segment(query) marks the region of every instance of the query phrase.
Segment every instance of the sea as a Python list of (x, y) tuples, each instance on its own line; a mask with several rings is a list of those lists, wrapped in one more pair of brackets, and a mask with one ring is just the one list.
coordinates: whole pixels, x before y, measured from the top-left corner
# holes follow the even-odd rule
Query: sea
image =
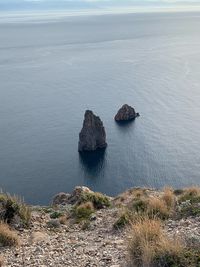
[[(86, 186), (94, 190), (113, 196), (131, 187), (152, 187), (158, 189), (168, 186), (176, 188), (183, 188), (187, 186), (200, 185), (200, 12), (141, 12), (122, 14), (80, 14), (69, 16), (38, 16), (29, 18), (29, 16), (0, 16), (0, 186), (3, 192), (9, 192), (23, 197), (27, 203), (46, 205), (50, 203), (53, 196), (59, 192), (71, 192), (75, 186)], [(86, 109), (92, 110), (103, 122), (106, 131), (108, 147), (105, 151), (99, 150), (94, 153), (78, 154), (79, 133), (82, 127), (84, 115)], [(130, 104), (141, 116), (134, 121), (120, 125), (114, 121), (114, 116), (123, 104)]]

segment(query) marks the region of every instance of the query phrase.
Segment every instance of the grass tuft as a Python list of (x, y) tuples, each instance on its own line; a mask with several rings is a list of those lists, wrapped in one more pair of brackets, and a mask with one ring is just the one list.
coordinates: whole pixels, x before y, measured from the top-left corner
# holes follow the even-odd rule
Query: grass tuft
[(92, 213), (94, 213), (94, 207), (92, 202), (86, 202), (84, 203), (83, 203), (77, 206), (75, 206), (74, 210), (74, 214), (78, 222), (85, 220), (89, 220)]
[(175, 205), (176, 200), (175, 197), (174, 193), (172, 188), (166, 187), (165, 189), (164, 187), (164, 192), (162, 198), (162, 199), (166, 204), (169, 210), (173, 209)]
[(93, 205), (95, 209), (101, 209), (107, 207), (109, 207), (111, 204), (109, 198), (107, 196), (97, 192), (86, 192), (82, 193), (82, 194), (78, 204), (89, 202), (91, 202)]
[(20, 220), (21, 227), (22, 226), (28, 226), (31, 218), (31, 211), (29, 207), (23, 202), (23, 200), (16, 196), (12, 196), (8, 194), (5, 194), (1, 193), (0, 196), (0, 204), (1, 216), (1, 220), (8, 223), (9, 224), (15, 223), (15, 220), (17, 220), (18, 224)]
[(188, 248), (181, 244), (181, 241), (175, 238), (173, 240), (169, 239), (162, 229), (162, 225), (160, 220), (146, 218), (142, 218), (132, 225), (130, 232), (130, 238), (128, 244), (128, 251), (130, 266), (135, 267), (189, 267), (200, 267), (200, 249), (198, 248), (196, 249)]
[(12, 229), (11, 231), (8, 225), (4, 223), (0, 223), (0, 244), (3, 246), (17, 246), (19, 244), (19, 240), (17, 235)]

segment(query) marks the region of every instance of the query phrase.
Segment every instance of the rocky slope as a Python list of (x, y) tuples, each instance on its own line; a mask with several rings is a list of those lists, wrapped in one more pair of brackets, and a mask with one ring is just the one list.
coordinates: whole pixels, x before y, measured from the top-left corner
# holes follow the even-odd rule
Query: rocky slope
[[(68, 194), (64, 204), (59, 205), (58, 195), (56, 206), (42, 207), (31, 207), (32, 213), (30, 226), (27, 228), (20, 227), (17, 231), (20, 242), (19, 246), (13, 247), (1, 247), (0, 252), (4, 259), (4, 266), (20, 267), (35, 266), (45, 267), (49, 266), (56, 267), (62, 267), (66, 266), (73, 267), (96, 267), (100, 266), (111, 267), (128, 267), (127, 254), (127, 245), (129, 238), (129, 233), (130, 223), (128, 220), (122, 221), (122, 214), (134, 204), (136, 200), (141, 199), (145, 196), (145, 199), (161, 199), (165, 193), (153, 190), (135, 188), (124, 193), (115, 198), (109, 198), (103, 195), (95, 193), (84, 187), (77, 187), (72, 194)], [(200, 245), (200, 205), (198, 201), (196, 208), (196, 214), (187, 212), (193, 208), (185, 209), (190, 201), (184, 199), (179, 205), (176, 200), (176, 209), (167, 217), (163, 221), (163, 227), (169, 237), (173, 239), (175, 235), (184, 238), (184, 242), (192, 246), (196, 246)], [(94, 206), (91, 213), (83, 213), (89, 206), (83, 206), (79, 211), (76, 207), (80, 207), (82, 202), (86, 203), (90, 200)], [(137, 208), (141, 207), (141, 202)]]

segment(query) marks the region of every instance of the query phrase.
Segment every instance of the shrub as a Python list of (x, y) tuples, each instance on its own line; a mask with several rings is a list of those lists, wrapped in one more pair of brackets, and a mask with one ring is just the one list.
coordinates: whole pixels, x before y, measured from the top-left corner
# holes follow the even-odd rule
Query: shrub
[(166, 204), (168, 208), (169, 209), (170, 209), (174, 208), (175, 204), (175, 198), (174, 193), (172, 189), (167, 187), (168, 188), (164, 188), (164, 192), (162, 198), (162, 199)]
[(200, 216), (200, 205), (198, 203), (184, 202), (182, 204), (181, 202), (179, 213), (178, 211), (177, 217), (181, 218), (191, 216)]
[(173, 191), (174, 195), (178, 196), (182, 194), (183, 194), (184, 190), (182, 189), (177, 189)]
[(179, 204), (179, 210), (178, 217), (198, 216), (200, 215), (200, 188), (198, 187), (192, 187), (184, 190), (183, 194), (179, 196), (178, 200)]
[(184, 247), (178, 239), (170, 240), (165, 234), (162, 229), (161, 221), (147, 218), (144, 218), (137, 221), (131, 228), (130, 233), (130, 237), (128, 245), (128, 252), (130, 265), (133, 267), (200, 267), (200, 248), (195, 249)]
[(124, 210), (120, 216), (114, 224), (113, 227), (116, 229), (120, 229), (131, 223), (132, 219), (133, 221), (133, 216), (134, 216), (132, 212), (131, 211), (127, 209), (128, 210)]
[(81, 205), (75, 207), (74, 210), (74, 214), (78, 221), (87, 220), (89, 219), (92, 213), (94, 213), (94, 207), (92, 202), (87, 202), (80, 204)]
[(150, 199), (149, 197), (147, 208), (147, 214), (152, 218), (156, 216), (163, 220), (168, 218), (170, 214), (170, 212), (164, 200), (160, 199), (157, 197), (151, 197)]
[(130, 239), (128, 247), (129, 257), (130, 255), (130, 261), (131, 265), (136, 267), (149, 266), (150, 264), (153, 260), (155, 253), (155, 249), (159, 240), (161, 235), (161, 231), (160, 222), (158, 221), (146, 219), (146, 220), (142, 221), (144, 220), (139, 221), (132, 227), (130, 235)]
[(183, 193), (179, 198), (179, 203), (187, 201), (190, 201), (192, 203), (199, 203), (200, 201), (200, 187), (191, 187), (186, 189), (185, 189)]
[(54, 212), (50, 214), (50, 218), (52, 219), (56, 219), (62, 216), (63, 216), (63, 212), (58, 211), (54, 211)]
[(82, 193), (82, 194), (78, 204), (85, 203), (85, 202), (89, 202), (93, 203), (94, 207), (94, 208), (99, 209), (101, 209), (105, 207), (109, 207), (111, 204), (109, 198), (107, 196), (100, 193), (86, 192)]
[(2, 220), (10, 224), (15, 223), (15, 221), (16, 219), (18, 224), (19, 222), (21, 227), (22, 226), (28, 226), (29, 223), (31, 218), (31, 211), (29, 207), (18, 197), (9, 195), (10, 194), (0, 194), (0, 204), (1, 216), (1, 220)]
[(131, 210), (132, 208), (135, 212), (139, 213), (143, 213), (146, 212), (148, 204), (148, 203), (147, 199), (134, 199), (133, 203), (132, 201)]
[(4, 223), (0, 223), (0, 244), (3, 246), (15, 246), (19, 244), (19, 240), (17, 235), (14, 231), (10, 230), (8, 225)]
[(132, 226), (131, 233), (131, 237), (129, 242), (128, 249), (130, 260), (131, 266), (138, 267), (144, 267), (149, 266), (147, 267), (162, 266), (177, 266), (175, 265), (169, 265), (161, 264), (168, 256), (174, 258), (174, 255), (179, 255), (182, 250), (178, 242), (172, 242), (166, 238), (162, 230), (160, 221), (146, 218), (139, 221)]

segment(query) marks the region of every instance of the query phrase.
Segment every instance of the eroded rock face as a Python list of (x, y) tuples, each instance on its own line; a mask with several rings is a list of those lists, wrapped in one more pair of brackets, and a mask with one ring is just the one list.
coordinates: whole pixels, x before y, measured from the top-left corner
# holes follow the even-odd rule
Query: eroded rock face
[(71, 194), (65, 193), (62, 192), (54, 196), (52, 203), (54, 205), (73, 205), (77, 203), (80, 199), (83, 193), (94, 193), (88, 187), (82, 186), (77, 186), (73, 191)]
[(93, 112), (89, 110), (86, 110), (84, 118), (83, 127), (79, 135), (79, 141), (78, 150), (79, 152), (86, 151), (94, 151), (99, 148), (104, 148), (107, 146), (106, 139), (106, 135), (103, 123), (99, 117), (93, 114)]
[(63, 192), (61, 192), (54, 196), (52, 203), (52, 205), (64, 205), (68, 203), (68, 199), (69, 199), (71, 195)]
[(136, 113), (134, 108), (126, 104), (122, 106), (117, 113), (115, 117), (115, 120), (120, 122), (121, 121), (126, 121), (133, 120), (140, 115), (138, 114), (140, 113)]

